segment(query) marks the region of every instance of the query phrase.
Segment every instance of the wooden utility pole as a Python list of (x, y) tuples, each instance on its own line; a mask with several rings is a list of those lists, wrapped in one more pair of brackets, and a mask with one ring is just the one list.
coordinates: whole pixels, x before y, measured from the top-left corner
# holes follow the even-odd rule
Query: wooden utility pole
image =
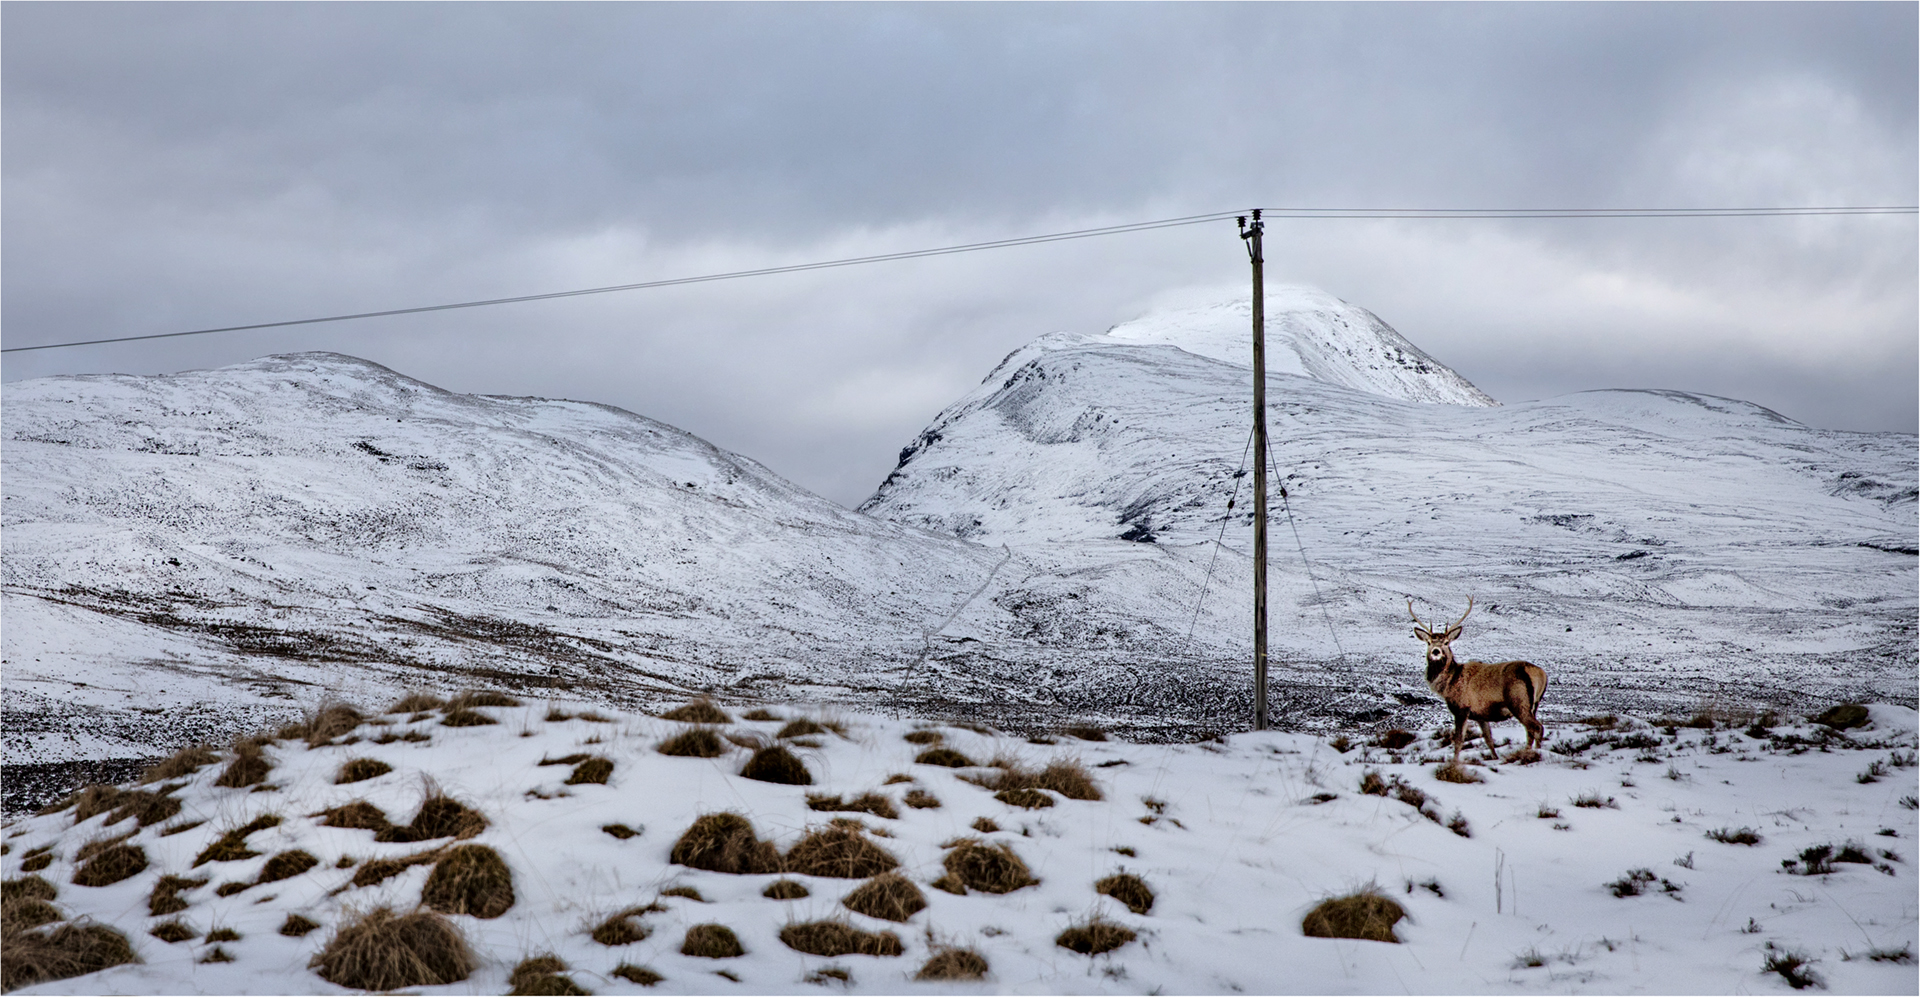
[(1264, 356), (1264, 289), (1261, 209), (1252, 210), (1251, 225), (1243, 215), (1238, 220), (1252, 265), (1252, 335), (1254, 431), (1251, 445), (1254, 453), (1254, 645), (1255, 709), (1254, 730), (1268, 729), (1267, 688), (1267, 436), (1265, 401), (1266, 371)]

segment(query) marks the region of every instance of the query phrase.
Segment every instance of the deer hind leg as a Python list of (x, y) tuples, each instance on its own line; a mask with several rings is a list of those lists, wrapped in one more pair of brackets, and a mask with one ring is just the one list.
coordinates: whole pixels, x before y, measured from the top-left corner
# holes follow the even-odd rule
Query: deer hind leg
[(1490, 725), (1489, 721), (1481, 720), (1479, 724), (1483, 737), (1491, 759), (1498, 759), (1498, 754), (1491, 731)]
[(1528, 737), (1527, 746), (1530, 750), (1544, 745), (1544, 727), (1535, 715), (1530, 710), (1527, 715), (1521, 718), (1522, 722), (1526, 729)]

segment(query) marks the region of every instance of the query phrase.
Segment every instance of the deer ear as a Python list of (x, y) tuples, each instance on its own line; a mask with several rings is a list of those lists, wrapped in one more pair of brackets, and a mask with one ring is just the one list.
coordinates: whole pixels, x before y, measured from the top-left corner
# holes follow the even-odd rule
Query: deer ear
[(1428, 640), (1432, 634), (1423, 627), (1417, 626), (1413, 628), (1413, 634), (1417, 639)]
[(1456, 639), (1460, 636), (1463, 631), (1461, 626), (1457, 625), (1446, 631), (1445, 639), (1449, 641)]

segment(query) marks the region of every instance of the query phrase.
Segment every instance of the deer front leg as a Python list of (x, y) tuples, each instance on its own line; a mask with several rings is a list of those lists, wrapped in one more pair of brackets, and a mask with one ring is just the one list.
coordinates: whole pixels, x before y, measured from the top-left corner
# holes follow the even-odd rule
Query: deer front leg
[(1498, 760), (1498, 754), (1491, 731), (1489, 721), (1481, 720), (1479, 724), (1486, 745), (1489, 751), (1489, 757), (1494, 760)]
[(1454, 711), (1454, 725), (1453, 738), (1454, 746), (1453, 765), (1458, 767), (1464, 741), (1467, 718), (1463, 711)]

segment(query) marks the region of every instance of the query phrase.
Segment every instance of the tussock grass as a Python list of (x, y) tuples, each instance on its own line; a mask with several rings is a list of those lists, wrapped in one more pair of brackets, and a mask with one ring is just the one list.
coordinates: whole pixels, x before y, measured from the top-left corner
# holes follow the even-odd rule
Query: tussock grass
[(1145, 915), (1151, 910), (1156, 896), (1141, 878), (1133, 874), (1122, 872), (1098, 880), (1094, 885), (1096, 893), (1109, 896), (1126, 906), (1136, 915)]
[(726, 724), (731, 722), (732, 718), (706, 698), (700, 698), (660, 715), (664, 719), (686, 723), (709, 724)]
[(227, 963), (234, 962), (235, 958), (222, 947), (216, 945), (199, 959), (198, 962), (204, 964)]
[(1001, 830), (997, 823), (988, 817), (983, 816), (975, 819), (969, 826), (973, 829), (982, 833), (993, 833)]
[(1054, 940), (1057, 946), (1082, 954), (1092, 956), (1116, 949), (1134, 940), (1137, 936), (1134, 931), (1096, 916), (1086, 922), (1072, 926), (1061, 932)]
[(1003, 894), (1038, 883), (1025, 863), (1004, 843), (988, 844), (976, 838), (962, 838), (947, 843), (948, 853), (942, 861), (947, 874), (933, 884), (950, 892), (963, 893), (969, 888), (995, 894)]
[(810, 896), (810, 891), (805, 885), (791, 879), (780, 879), (768, 885), (762, 892), (762, 896), (770, 899), (783, 900), (801, 899)]
[(365, 800), (357, 800), (344, 805), (320, 812), (323, 826), (379, 831), (384, 831), (392, 825), (382, 809)]
[(42, 816), (71, 808), (75, 811), (73, 823), (78, 824), (102, 813), (110, 813), (104, 824), (111, 826), (129, 817), (137, 817), (141, 827), (164, 821), (179, 813), (182, 804), (169, 795), (186, 784), (177, 783), (162, 787), (159, 791), (125, 790), (105, 785), (92, 785), (38, 812)]
[(320, 977), (338, 985), (363, 990), (387, 991), (408, 987), (444, 985), (466, 979), (474, 968), (475, 958), (458, 929), (441, 916), (424, 910), (398, 916), (389, 908), (378, 908), (340, 929), (308, 964)]
[(882, 956), (898, 956), (904, 953), (904, 948), (898, 936), (891, 932), (865, 932), (839, 920), (821, 920), (810, 922), (787, 924), (779, 933), (780, 940), (790, 948), (808, 954), (829, 957), (851, 954)]
[(51, 901), (57, 897), (57, 887), (38, 875), (29, 875), (0, 882), (0, 902), (11, 902), (19, 900), (30, 900)]
[(616, 913), (595, 926), (590, 933), (592, 940), (602, 945), (611, 947), (631, 944), (645, 939), (650, 936), (652, 930), (636, 920), (639, 907)]
[(502, 692), (491, 690), (467, 690), (458, 694), (447, 704), (450, 709), (468, 709), (478, 707), (518, 707), (524, 705), (521, 700)]
[(1480, 774), (1470, 768), (1451, 762), (1436, 767), (1433, 771), (1433, 776), (1440, 781), (1458, 784), (1468, 784), (1483, 783), (1486, 779)]
[(782, 860), (773, 843), (759, 840), (751, 822), (739, 813), (720, 812), (701, 815), (677, 840), (670, 852), (670, 862), (693, 868), (732, 874), (762, 874), (782, 871)]
[(1001, 790), (993, 795), (995, 799), (1008, 805), (1026, 809), (1048, 808), (1055, 805), (1053, 798), (1048, 794), (1039, 790), (1027, 788)]
[(730, 958), (744, 955), (745, 951), (734, 932), (728, 927), (718, 924), (698, 924), (690, 927), (687, 931), (680, 950), (683, 955), (705, 958)]
[(643, 986), (652, 986), (663, 981), (664, 977), (648, 968), (626, 963), (622, 963), (611, 971), (610, 975)]
[(31, 873), (40, 871), (48, 867), (54, 861), (55, 857), (50, 850), (40, 849), (23, 857), (20, 868), (22, 872)]
[(447, 705), (445, 700), (437, 696), (421, 691), (416, 691), (408, 694), (390, 706), (386, 712), (390, 714), (416, 714), (442, 708)]
[(150, 935), (170, 944), (193, 939), (198, 937), (198, 932), (182, 920), (176, 918), (155, 926), (148, 931)]
[(601, 827), (602, 831), (620, 840), (626, 840), (638, 836), (641, 832), (634, 829), (623, 823), (611, 823)]
[(899, 865), (897, 858), (865, 837), (860, 828), (844, 826), (833, 826), (811, 831), (789, 851), (785, 861), (787, 871), (805, 875), (836, 878), (862, 879), (892, 870)]
[(937, 730), (929, 729), (918, 729), (903, 735), (903, 739), (909, 743), (916, 744), (938, 744), (944, 741), (944, 735)]
[(484, 816), (452, 798), (436, 791), (424, 800), (418, 811), (407, 826), (390, 826), (376, 833), (375, 840), (381, 842), (416, 842), (449, 837), (463, 840), (476, 836), (489, 825)]
[(149, 863), (145, 852), (140, 846), (123, 844), (112, 844), (100, 850), (84, 861), (73, 875), (72, 882), (79, 886), (102, 887), (123, 881), (145, 870)]
[(28, 898), (0, 902), (0, 931), (16, 931), (34, 928), (66, 919), (55, 905), (45, 900)]
[(273, 764), (265, 755), (263, 746), (255, 740), (242, 740), (233, 745), (234, 756), (215, 782), (216, 787), (241, 788), (263, 783), (273, 768)]
[(970, 949), (949, 948), (942, 950), (931, 957), (914, 976), (917, 981), (967, 981), (983, 979), (990, 969), (986, 960), (975, 951)]
[(277, 931), (280, 935), (292, 937), (302, 937), (320, 927), (319, 923), (298, 914), (290, 913)]
[(1346, 938), (1396, 943), (1400, 941), (1394, 933), (1394, 925), (1406, 915), (1405, 908), (1372, 885), (1359, 891), (1340, 897), (1327, 899), (1314, 907), (1303, 919), (1302, 932), (1309, 937)]
[(804, 763), (784, 747), (776, 745), (758, 749), (743, 767), (739, 774), (743, 777), (765, 782), (787, 785), (811, 785), (813, 780)]
[(659, 753), (670, 756), (709, 758), (718, 757), (726, 753), (727, 749), (721, 739), (712, 729), (696, 728), (678, 734), (659, 743), (656, 748)]
[(231, 882), (220, 885), (215, 891), (216, 895), (220, 897), (229, 897), (245, 891), (255, 884), (249, 882)]
[(1055, 760), (1039, 771), (1028, 770), (1010, 759), (996, 758), (993, 763), (999, 770), (977, 776), (967, 775), (960, 778), (994, 791), (1029, 789), (1046, 789), (1072, 800), (1095, 801), (1103, 799), (1103, 794), (1084, 764), (1076, 760)]
[(1079, 740), (1093, 742), (1104, 742), (1109, 739), (1106, 731), (1099, 727), (1087, 725), (1080, 725), (1061, 728), (1059, 733)]
[(593, 756), (583, 753), (576, 753), (557, 758), (543, 757), (536, 765), (541, 766), (565, 765), (570, 766), (585, 761)]
[(212, 929), (206, 936), (205, 941), (212, 943), (231, 941), (239, 941), (242, 937), (238, 932), (231, 928), (223, 928)]
[(298, 733), (293, 735), (304, 738), (310, 749), (331, 743), (334, 739), (350, 733), (366, 721), (366, 717), (353, 706), (343, 703), (334, 703), (321, 708), (301, 725)]
[(978, 764), (967, 756), (958, 751), (943, 747), (935, 747), (922, 752), (914, 758), (915, 763), (933, 765), (952, 768), (973, 767)]
[(829, 729), (814, 721), (804, 718), (797, 718), (787, 723), (774, 735), (781, 739), (818, 735), (827, 733)]
[(422, 892), (422, 903), (444, 914), (465, 914), (484, 919), (498, 918), (514, 905), (515, 897), (510, 869), (494, 849), (484, 845), (470, 844), (455, 846), (443, 852), (435, 863)]
[(761, 722), (776, 722), (783, 719), (780, 715), (776, 714), (765, 708), (756, 708), (740, 715), (742, 720)]
[(807, 799), (808, 808), (815, 811), (836, 812), (855, 812), (866, 813), (887, 819), (898, 819), (898, 812), (889, 798), (881, 794), (870, 792), (846, 801), (837, 795), (832, 796), (808, 794)]
[(1824, 981), (1810, 969), (1813, 960), (1801, 953), (1774, 947), (1773, 943), (1767, 942), (1761, 971), (1778, 974), (1791, 987), (1796, 990), (1824, 986)]
[(914, 809), (933, 809), (941, 807), (941, 801), (931, 793), (922, 789), (915, 788), (908, 791), (903, 798), (903, 802), (907, 806)]
[(274, 854), (264, 865), (255, 882), (261, 884), (284, 880), (308, 871), (319, 864), (318, 858), (303, 850), (291, 850)]
[(381, 760), (370, 758), (355, 758), (343, 764), (336, 775), (334, 783), (338, 785), (363, 781), (387, 774), (394, 770), (391, 765)]
[(128, 832), (122, 835), (96, 838), (82, 845), (75, 853), (75, 862), (83, 862), (113, 846), (123, 843), (132, 837), (137, 832)]
[(357, 869), (351, 883), (355, 888), (375, 885), (418, 865), (430, 864), (436, 861), (441, 853), (440, 848), (410, 855), (369, 860)]
[(497, 724), (497, 720), (483, 713), (464, 708), (450, 706), (442, 716), (441, 725), (458, 728)]
[(598, 784), (605, 785), (615, 767), (612, 761), (603, 757), (593, 757), (580, 762), (565, 781), (566, 785)]
[(842, 899), (842, 905), (858, 913), (885, 920), (903, 922), (928, 905), (925, 896), (914, 883), (895, 872), (888, 872), (871, 878)]
[(1403, 729), (1393, 728), (1378, 735), (1374, 740), (1374, 744), (1388, 750), (1400, 750), (1417, 741), (1417, 735)]
[(1809, 718), (1811, 722), (1824, 725), (1836, 730), (1850, 729), (1864, 726), (1870, 721), (1870, 715), (1864, 705), (1856, 702), (1837, 705)]
[(219, 756), (209, 745), (195, 744), (181, 749), (161, 762), (145, 770), (139, 782), (146, 784), (182, 778), (193, 774), (200, 768), (217, 761)]
[(1587, 792), (1571, 800), (1572, 805), (1579, 808), (1596, 809), (1609, 808), (1618, 810), (1618, 805), (1614, 798), (1601, 796), (1598, 792)]
[(509, 995), (580, 995), (590, 993), (562, 974), (568, 970), (567, 964), (557, 956), (550, 953), (524, 959), (511, 971), (508, 981), (510, 986)]
[(1752, 827), (1742, 827), (1738, 829), (1720, 828), (1706, 832), (1704, 837), (1721, 843), (1754, 846), (1760, 844), (1764, 839)]
[(80, 924), (61, 924), (49, 930), (0, 931), (0, 988), (9, 991), (37, 983), (80, 976), (137, 960), (131, 945), (121, 932), (103, 925), (84, 923)]
[(683, 885), (662, 890), (659, 895), (663, 897), (671, 896), (684, 898), (704, 903), (705, 899), (697, 888)]

